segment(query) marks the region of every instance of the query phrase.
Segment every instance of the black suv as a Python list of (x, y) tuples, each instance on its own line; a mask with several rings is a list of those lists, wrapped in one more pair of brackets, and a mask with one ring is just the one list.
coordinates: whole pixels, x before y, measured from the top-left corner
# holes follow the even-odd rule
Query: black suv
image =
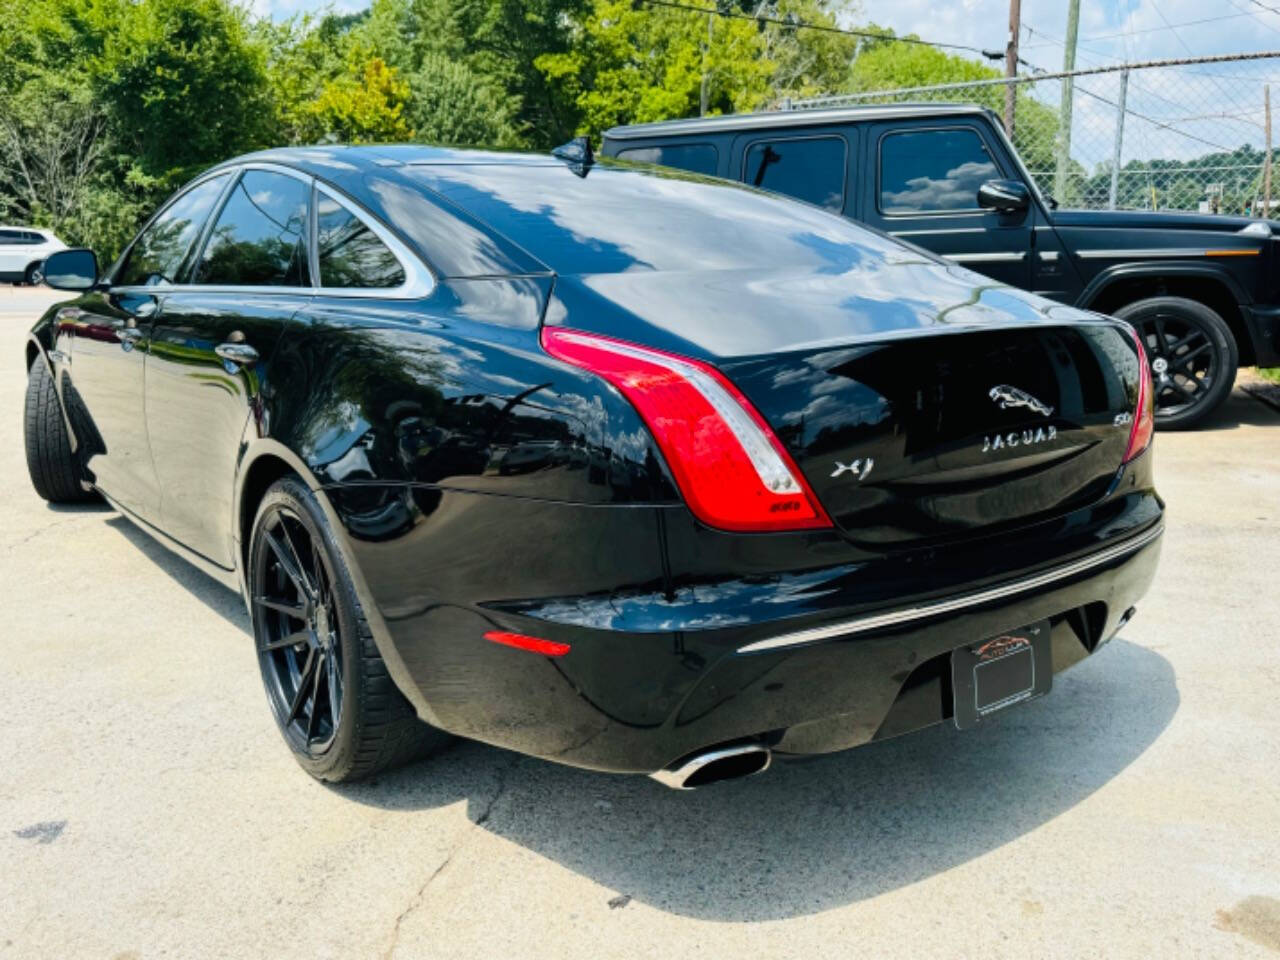
[(1280, 365), (1280, 278), (1271, 223), (1239, 217), (1171, 212), (1064, 210), (1038, 190), (991, 110), (971, 105), (899, 104), (895, 105), (746, 114), (618, 127), (604, 133), (604, 155), (738, 180), (822, 206), (903, 239), (1002, 282), (1130, 321), (1144, 334), (1157, 390), (1157, 423), (1167, 428), (1186, 427), (1199, 420), (1228, 396), (1238, 365)]

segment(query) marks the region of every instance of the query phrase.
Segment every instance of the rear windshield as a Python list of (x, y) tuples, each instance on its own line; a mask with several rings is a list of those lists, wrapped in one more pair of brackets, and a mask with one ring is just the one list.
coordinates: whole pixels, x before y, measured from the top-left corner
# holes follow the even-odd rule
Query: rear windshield
[(641, 168), (601, 161), (580, 178), (565, 165), (426, 165), (404, 168), (404, 173), (448, 198), (560, 274), (613, 273), (633, 270), (804, 269), (841, 274), (854, 266), (870, 249), (902, 250), (893, 243), (837, 215), (740, 186), (676, 171)]

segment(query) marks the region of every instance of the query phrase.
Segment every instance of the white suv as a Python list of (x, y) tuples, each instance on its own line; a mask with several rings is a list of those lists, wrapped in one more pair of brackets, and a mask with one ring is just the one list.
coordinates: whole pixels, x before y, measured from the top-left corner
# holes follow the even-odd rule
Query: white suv
[(38, 284), (43, 281), (42, 263), (51, 254), (59, 250), (66, 249), (66, 245), (51, 232), (38, 228), (0, 226), (0, 282)]

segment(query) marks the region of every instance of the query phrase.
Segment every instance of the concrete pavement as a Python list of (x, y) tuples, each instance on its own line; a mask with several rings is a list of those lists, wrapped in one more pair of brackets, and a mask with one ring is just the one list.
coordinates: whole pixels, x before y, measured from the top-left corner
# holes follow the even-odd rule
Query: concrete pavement
[(1275, 957), (1280, 937), (1280, 415), (1239, 390), (1205, 430), (1157, 437), (1158, 478), (1169, 508), (1161, 574), (1120, 640), (1055, 683), (1054, 693), (970, 734), (944, 727), (691, 794), (675, 794), (646, 779), (589, 774), (470, 743), (370, 784), (335, 789), (313, 782), (292, 761), (271, 723), (239, 599), (159, 547), (105, 507), (49, 508), (31, 492), (21, 449), (22, 340), (51, 293), (0, 288), (0, 613), (7, 628), (0, 643), (0, 958), (303, 957), (581, 958), (786, 957)]

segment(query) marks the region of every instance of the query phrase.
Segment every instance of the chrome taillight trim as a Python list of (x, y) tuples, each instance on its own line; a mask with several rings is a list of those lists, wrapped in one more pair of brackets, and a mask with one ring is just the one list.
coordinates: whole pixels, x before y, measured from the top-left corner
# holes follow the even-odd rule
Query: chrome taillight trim
[(1112, 561), (1147, 546), (1161, 536), (1164, 528), (1162, 523), (1135, 537), (1054, 569), (987, 589), (925, 604), (867, 616), (819, 627), (793, 632), (747, 644), (738, 649), (737, 653), (752, 653), (805, 645), (821, 641), (893, 626), (957, 611), (1012, 596), (1050, 584)]

